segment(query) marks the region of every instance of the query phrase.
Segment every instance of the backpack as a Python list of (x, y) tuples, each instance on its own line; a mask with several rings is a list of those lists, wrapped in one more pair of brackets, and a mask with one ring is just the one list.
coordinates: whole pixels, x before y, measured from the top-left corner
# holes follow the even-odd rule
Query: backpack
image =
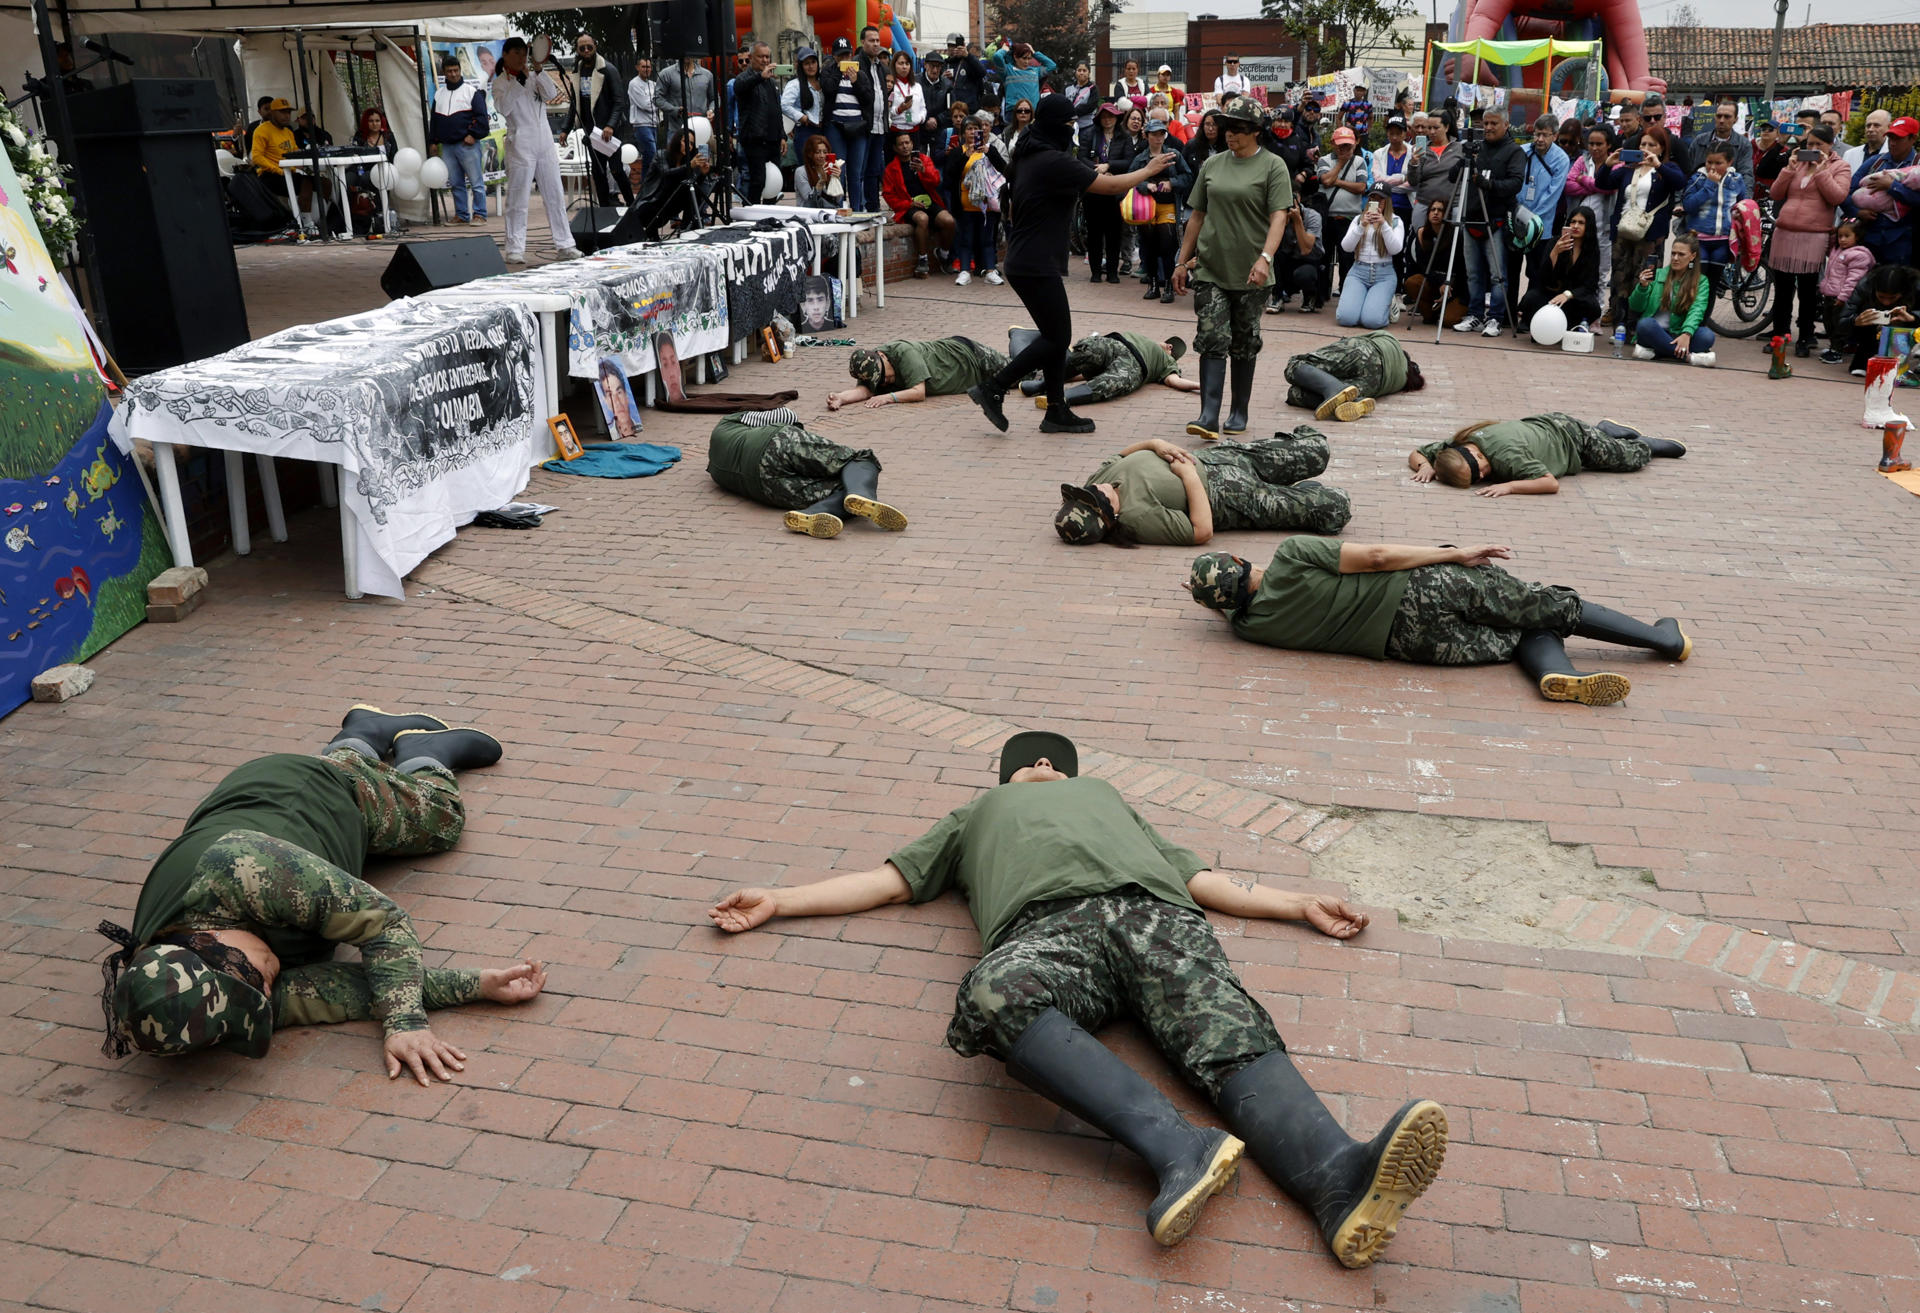
[(1760, 210), (1756, 200), (1749, 198), (1737, 202), (1732, 209), (1730, 224), (1730, 253), (1743, 272), (1750, 273), (1759, 267), (1763, 253), (1763, 234)]
[(1000, 199), (1005, 180), (983, 153), (968, 165), (962, 178), (961, 191), (966, 203), (978, 211), (996, 213), (1000, 211)]

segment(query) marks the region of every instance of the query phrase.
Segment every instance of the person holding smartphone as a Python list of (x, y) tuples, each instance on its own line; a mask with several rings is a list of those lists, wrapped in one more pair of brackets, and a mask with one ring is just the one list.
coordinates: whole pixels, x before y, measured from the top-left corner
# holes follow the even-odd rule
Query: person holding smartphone
[(1831, 242), (1834, 209), (1849, 194), (1850, 178), (1844, 159), (1833, 150), (1834, 134), (1830, 127), (1817, 124), (1802, 133), (1796, 122), (1789, 161), (1771, 184), (1770, 193), (1775, 205), (1775, 225), (1766, 260), (1773, 289), (1772, 330), (1774, 336), (1785, 336), (1793, 320), (1795, 295), (1799, 298), (1798, 333), (1794, 349), (1796, 357), (1809, 357), (1816, 338), (1822, 306), (1818, 285)]
[(1601, 190), (1616, 193), (1611, 222), (1612, 252), (1611, 322), (1617, 326), (1626, 324), (1626, 301), (1644, 269), (1658, 267), (1671, 224), (1671, 202), (1687, 181), (1681, 170), (1667, 159), (1668, 139), (1664, 129), (1653, 127), (1643, 130), (1637, 147), (1621, 147), (1610, 153), (1607, 166), (1594, 179)]
[(903, 129), (893, 135), (894, 158), (888, 162), (882, 178), (882, 195), (893, 216), (893, 222), (910, 225), (917, 256), (914, 278), (930, 277), (930, 255), (936, 244), (941, 251), (952, 249), (957, 225), (942, 196), (940, 172), (918, 148), (912, 131)]
[(1398, 282), (1394, 264), (1405, 245), (1405, 225), (1391, 207), (1391, 190), (1383, 180), (1374, 182), (1367, 194), (1361, 213), (1341, 237), (1341, 246), (1351, 263), (1342, 283), (1335, 321), (1344, 327), (1361, 326), (1370, 329), (1386, 328)]

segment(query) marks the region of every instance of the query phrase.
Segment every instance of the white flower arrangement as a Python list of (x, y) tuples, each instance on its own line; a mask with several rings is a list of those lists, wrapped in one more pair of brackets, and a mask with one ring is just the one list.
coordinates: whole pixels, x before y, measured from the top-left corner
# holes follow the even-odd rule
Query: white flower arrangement
[(73, 214), (67, 184), (68, 170), (58, 162), (53, 142), (42, 139), (22, 124), (12, 110), (0, 105), (0, 138), (4, 138), (9, 159), (25, 191), (25, 207), (37, 224), (55, 265), (65, 267), (68, 251), (80, 231), (80, 224)]

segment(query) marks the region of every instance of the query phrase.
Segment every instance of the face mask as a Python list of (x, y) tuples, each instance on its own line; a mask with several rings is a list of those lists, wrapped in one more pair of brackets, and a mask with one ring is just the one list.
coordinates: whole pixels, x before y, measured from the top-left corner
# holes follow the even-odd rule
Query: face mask
[(1429, 144), (1429, 137), (1425, 134), (1420, 134), (1415, 137), (1413, 141), (1413, 149), (1418, 150), (1424, 150), (1428, 148)]
[(1293, 131), (1291, 124), (1277, 123), (1272, 126), (1271, 131), (1276, 139), (1284, 140), (1290, 137)]

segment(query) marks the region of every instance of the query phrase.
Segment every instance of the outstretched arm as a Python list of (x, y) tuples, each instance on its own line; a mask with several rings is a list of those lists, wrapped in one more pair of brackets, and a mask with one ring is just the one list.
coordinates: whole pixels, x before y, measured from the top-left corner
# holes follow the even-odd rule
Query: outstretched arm
[(879, 394), (868, 400), (865, 404), (870, 408), (875, 408), (890, 404), (919, 402), (927, 400), (927, 386), (924, 381), (910, 388), (899, 389)]
[(1434, 564), (1453, 563), (1476, 567), (1484, 565), (1495, 559), (1509, 559), (1512, 555), (1512, 549), (1503, 545), (1486, 545), (1469, 548), (1447, 547), (1432, 548), (1413, 546), (1343, 542), (1340, 547), (1339, 573), (1395, 572)]
[(1188, 379), (1181, 375), (1176, 373), (1162, 380), (1164, 385), (1176, 391), (1189, 392), (1197, 392), (1201, 390), (1201, 384), (1196, 380)]
[(1203, 908), (1242, 918), (1307, 921), (1324, 934), (1345, 940), (1363, 931), (1371, 920), (1365, 913), (1334, 896), (1285, 891), (1261, 885), (1254, 877), (1203, 869), (1188, 881), (1188, 891)]
[(849, 915), (885, 905), (909, 901), (911, 890), (898, 869), (890, 862), (868, 871), (838, 875), (809, 884), (775, 888), (748, 888), (734, 892), (709, 909), (708, 915), (717, 928), (733, 934), (759, 927), (774, 917)]
[(854, 387), (828, 395), (828, 407), (830, 411), (836, 411), (845, 405), (849, 405), (868, 400), (873, 394), (863, 385), (855, 385)]
[(1511, 494), (1528, 495), (1552, 495), (1557, 493), (1559, 484), (1553, 475), (1543, 475), (1538, 477), (1499, 484), (1485, 485), (1474, 489), (1475, 495), (1485, 497), (1497, 497)]

